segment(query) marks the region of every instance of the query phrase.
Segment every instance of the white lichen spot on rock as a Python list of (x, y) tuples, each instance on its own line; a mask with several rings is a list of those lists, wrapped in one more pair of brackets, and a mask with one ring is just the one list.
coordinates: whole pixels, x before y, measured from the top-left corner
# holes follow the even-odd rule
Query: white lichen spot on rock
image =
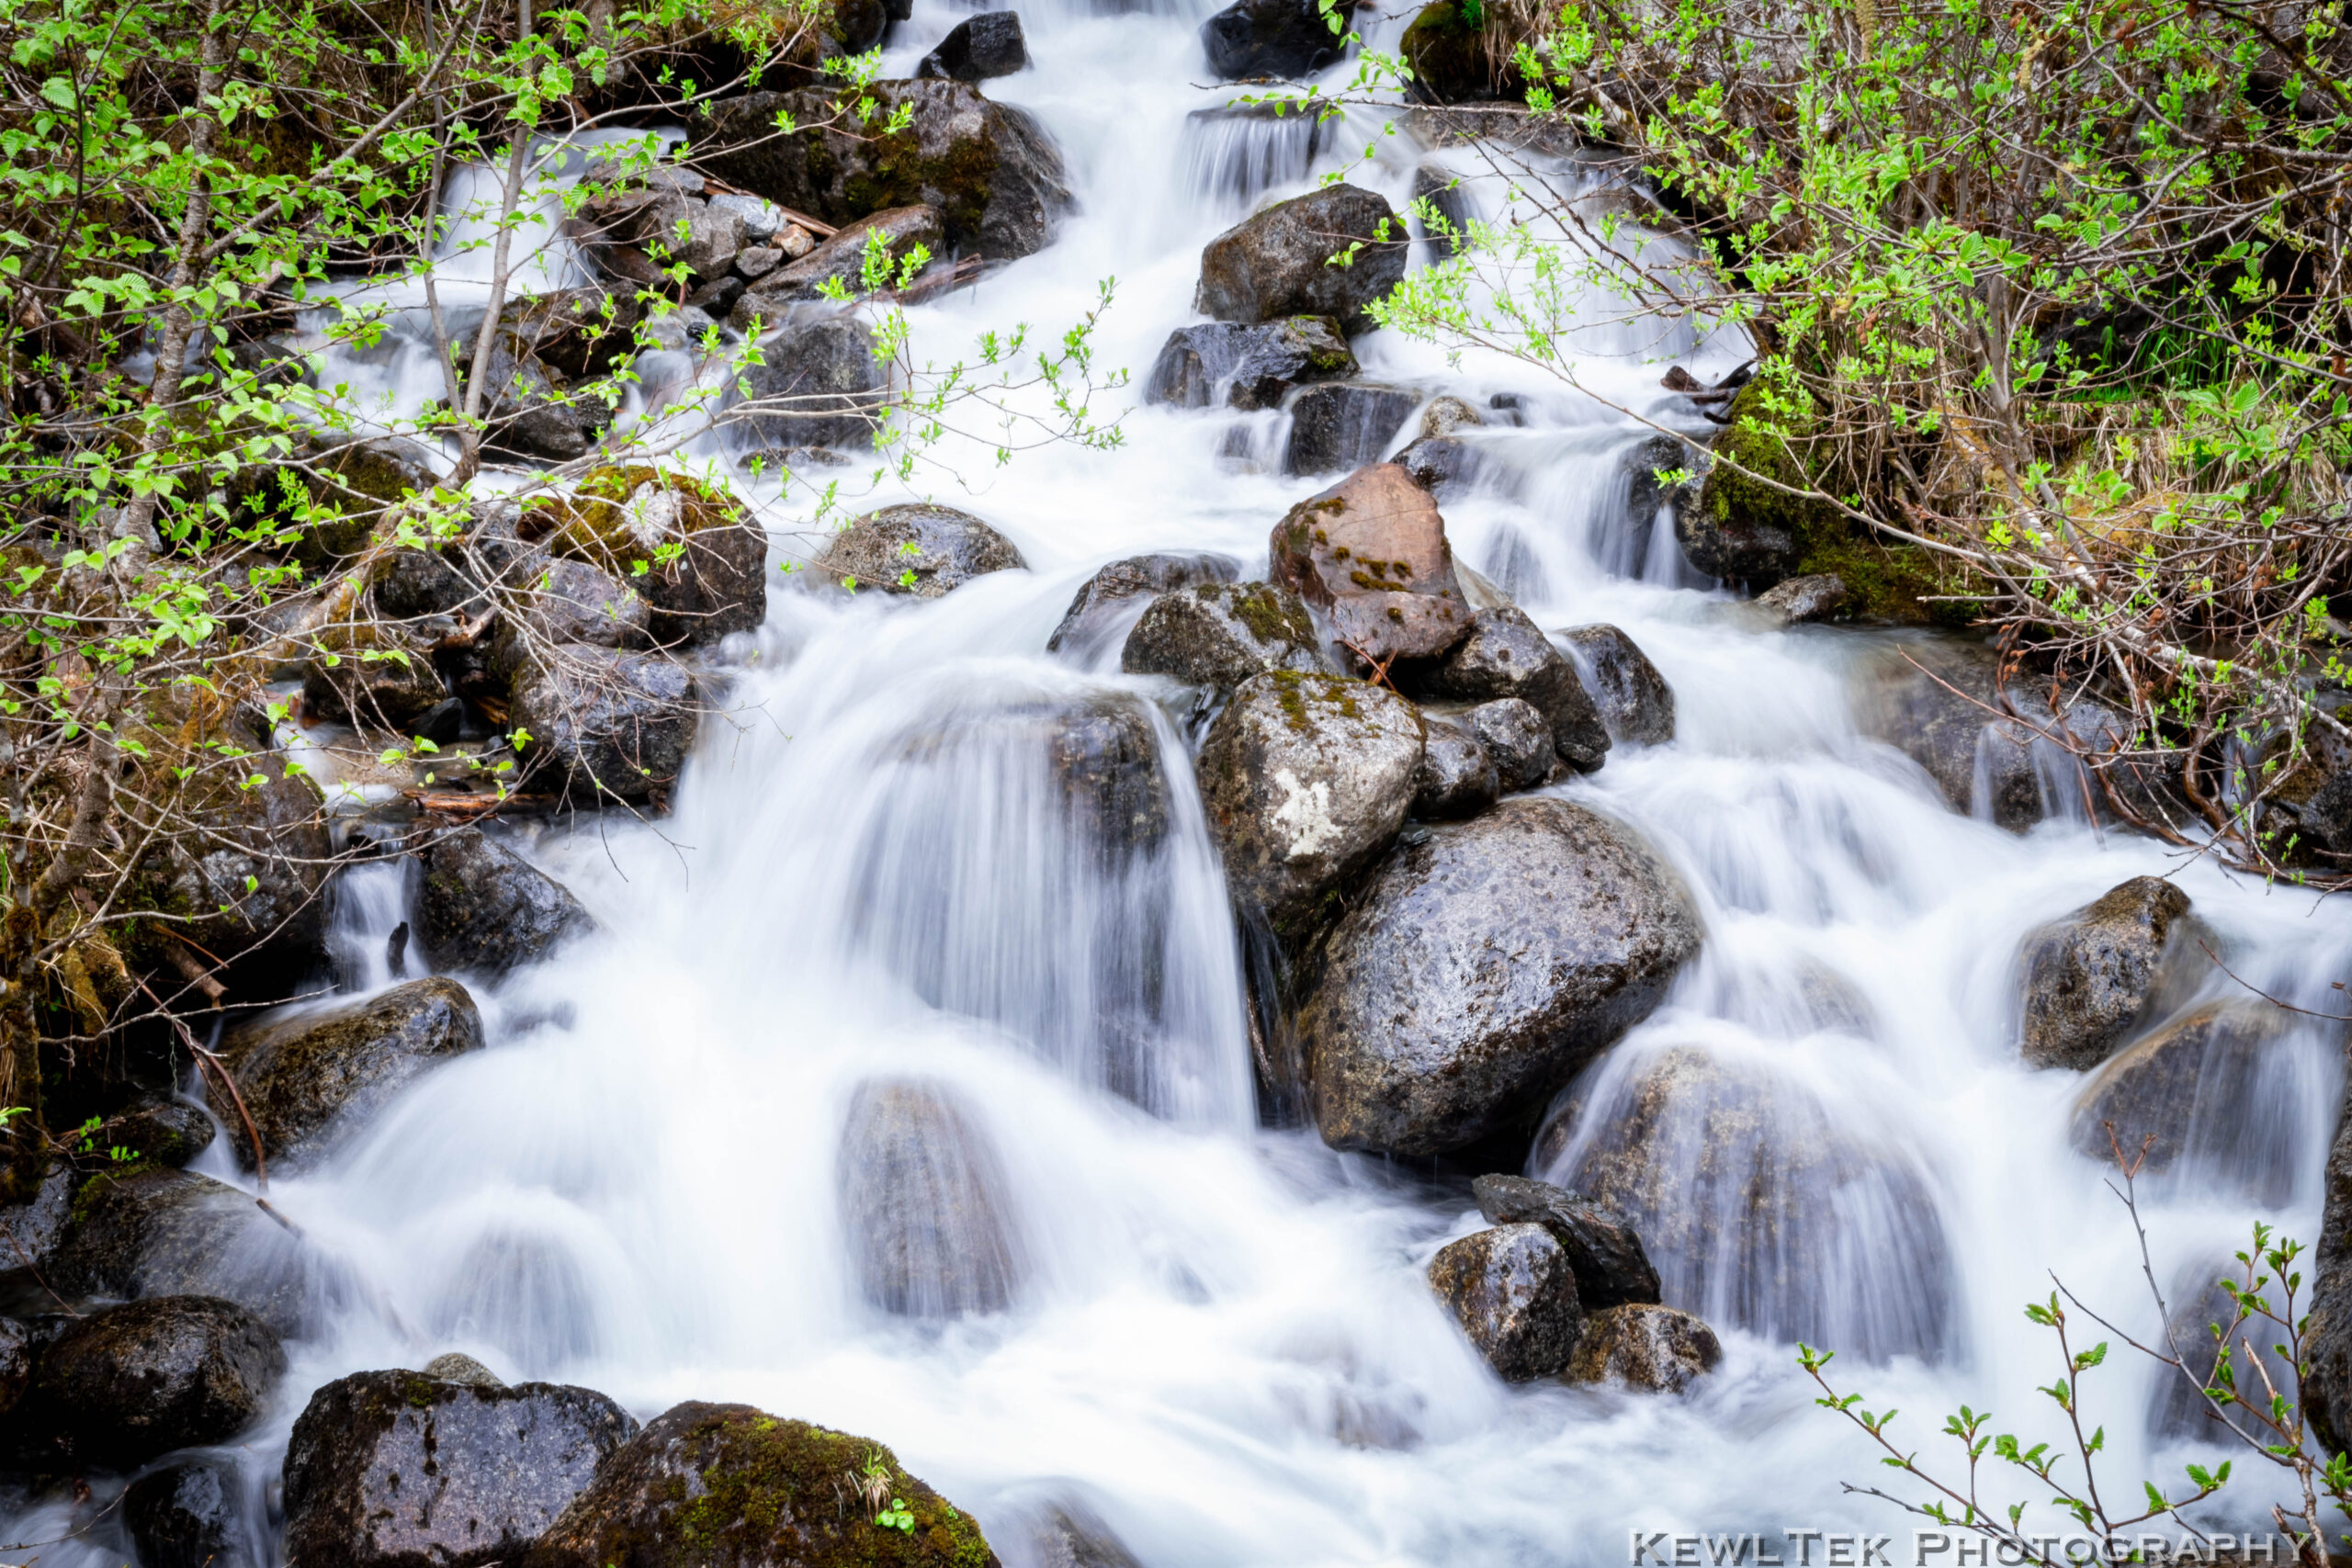
[(1294, 861), (1317, 854), (1341, 838), (1342, 829), (1332, 815), (1330, 788), (1327, 780), (1303, 781), (1290, 769), (1276, 769), (1271, 778), (1284, 795), (1272, 813), (1272, 822), (1287, 841), (1284, 858)]

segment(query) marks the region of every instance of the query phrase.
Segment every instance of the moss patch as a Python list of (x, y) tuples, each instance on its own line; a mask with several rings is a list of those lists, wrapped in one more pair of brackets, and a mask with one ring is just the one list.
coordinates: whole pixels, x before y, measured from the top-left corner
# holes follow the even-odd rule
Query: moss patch
[(592, 471), (570, 496), (543, 499), (533, 503), (531, 524), (525, 531), (551, 533), (549, 547), (557, 555), (585, 562), (625, 581), (634, 574), (638, 561), (650, 562), (663, 538), (632, 516), (627, 502), (647, 484), (657, 486), (678, 498), (673, 538), (739, 525), (745, 518), (741, 507), (729, 495), (689, 476), (639, 465), (602, 467)]

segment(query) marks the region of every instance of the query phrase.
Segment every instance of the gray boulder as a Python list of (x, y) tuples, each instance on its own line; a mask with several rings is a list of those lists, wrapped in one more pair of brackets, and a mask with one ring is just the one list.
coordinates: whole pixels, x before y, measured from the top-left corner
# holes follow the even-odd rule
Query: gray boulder
[(125, 1472), (179, 1448), (223, 1442), (246, 1428), (261, 1415), (287, 1363), (277, 1336), (254, 1313), (229, 1301), (201, 1296), (163, 1296), (117, 1305), (74, 1321), (40, 1353), (28, 1390), (16, 1415), (20, 1431), (34, 1435), (34, 1450), (49, 1461)]
[(918, 78), (945, 78), (972, 83), (1010, 75), (1028, 67), (1029, 62), (1018, 13), (1006, 10), (979, 13), (957, 24), (919, 63), (915, 73)]
[(538, 961), (563, 942), (594, 931), (594, 920), (569, 890), (477, 827), (468, 826), (437, 836), (420, 855), (423, 874), (413, 913), (417, 936), (437, 967), (482, 971), (494, 976)]
[(1538, 1116), (1547, 1097), (1658, 1005), (1679, 969), (1699, 951), (1702, 931), (1687, 891), (1628, 829), (1557, 798), (1507, 801), (1475, 821), (1430, 829), (1387, 857), (1320, 944), (1321, 967), (1295, 1019), (1317, 1125), (1330, 1146), (1418, 1156), (1445, 1153)]
[(424, 715), (449, 698), (449, 690), (435, 661), (431, 639), (416, 628), (397, 623), (366, 619), (330, 625), (319, 630), (304, 678), (301, 700), (305, 716), (345, 724), (373, 735), (411, 736)]
[(514, 682), (509, 729), (530, 736), (520, 759), (532, 778), (549, 778), (570, 796), (639, 802), (674, 784), (692, 745), (700, 716), (694, 679), (682, 666), (661, 655), (572, 644), (539, 652)]
[[(1301, 315), (1333, 316), (1351, 335), (1374, 325), (1365, 307), (1386, 295), (1405, 276), (1409, 243), (1404, 226), (1384, 197), (1340, 183), (1284, 202), (1255, 214), (1204, 247), (1196, 308), (1215, 320), (1250, 323)], [(1351, 266), (1329, 265), (1331, 256), (1361, 243)]]
[(652, 609), (643, 595), (609, 573), (581, 560), (548, 557), (540, 570), (509, 590), (495, 661), (510, 671), (522, 665), (530, 644), (581, 644), (634, 650), (650, 645)]
[(1680, 1393), (1721, 1362), (1721, 1343), (1707, 1324), (1692, 1314), (1655, 1303), (1620, 1305), (1594, 1313), (1586, 1322), (1583, 1337), (1569, 1361), (1566, 1376), (1574, 1382), (1623, 1386), (1654, 1393)]
[(1333, 32), (1311, 0), (1238, 0), (1203, 23), (1201, 34), (1211, 70), (1227, 81), (1265, 76), (1296, 77), (1320, 70), (1340, 58), (1340, 35)]
[(1482, 747), (1496, 765), (1499, 787), (1506, 792), (1537, 787), (1549, 780), (1555, 765), (1555, 748), (1550, 728), (1544, 715), (1522, 698), (1507, 697), (1476, 705), (1460, 716), (1461, 724)]
[(1551, 1183), (1509, 1175), (1483, 1175), (1473, 1181), (1473, 1193), (1483, 1216), (1493, 1225), (1532, 1224), (1545, 1226), (1566, 1251), (1576, 1277), (1578, 1299), (1589, 1314), (1625, 1304), (1656, 1303), (1661, 1301), (1659, 1279), (1633, 1228), (1618, 1214)]
[(1166, 675), (1189, 683), (1227, 691), (1258, 675), (1281, 671), (1315, 673), (1324, 669), (1312, 623), (1297, 595), (1268, 583), (1204, 582), (1159, 596), (1145, 611), (1130, 633), (1122, 652), (1121, 669), (1127, 673)]
[(1504, 1225), (1473, 1234), (1441, 1248), (1429, 1268), (1430, 1281), (1480, 1353), (1507, 1382), (1524, 1382), (1558, 1375), (1566, 1370), (1585, 1323), (1567, 1252), (1544, 1226), (1531, 1224)]
[(837, 1160), (837, 1185), (842, 1233), (852, 1242), (854, 1272), (865, 1302), (891, 1315), (933, 1322), (1006, 1309), (1022, 1283), (1022, 1259), (1007, 1181), (994, 1144), (952, 1088), (933, 1080), (869, 1080), (854, 1096)]
[(1168, 553), (1130, 558), (1107, 564), (1082, 585), (1047, 642), (1046, 649), (1088, 664), (1131, 630), (1136, 617), (1159, 594), (1201, 583), (1232, 581), (1238, 576), (1238, 562), (1223, 555)]
[(1438, 500), (1452, 500), (1468, 492), (1482, 468), (1477, 450), (1466, 443), (1451, 436), (1424, 436), (1411, 443), (1396, 454), (1393, 461), (1406, 471), (1415, 484)]
[(2259, 1001), (2209, 1002), (2180, 1014), (2107, 1062), (2079, 1095), (2072, 1125), (2072, 1141), (2079, 1153), (2110, 1166), (2118, 1150), (2148, 1176), (2194, 1168), (2200, 1196), (2230, 1194), (2269, 1207), (2290, 1201), (2297, 1178), (2292, 1145), (2270, 1125), (2277, 1085), (2267, 1071), (2286, 1031), (2278, 1009)]
[(242, 1520), (236, 1477), (225, 1465), (199, 1461), (176, 1465), (146, 1474), (129, 1487), (122, 1499), (123, 1525), (136, 1550), (141, 1568), (253, 1568), (256, 1562)]
[(2022, 1055), (2030, 1066), (2086, 1069), (2105, 1061), (2133, 1031), (2153, 1018), (2168, 987), (2176, 996), (2196, 968), (2186, 951), (2191, 933), (2188, 897), (2174, 885), (2157, 877), (2138, 877), (2120, 885), (2082, 908), (2030, 934), (2019, 955), (2023, 980)]
[(573, 393), (561, 375), (526, 352), (517, 355), (502, 343), (494, 346), (485, 374), (482, 446), (486, 454), (536, 463), (563, 463), (584, 457), (613, 417), (613, 406), (592, 392)]
[(989, 525), (969, 513), (936, 504), (919, 502), (891, 505), (855, 519), (835, 535), (814, 565), (818, 576), (831, 582), (925, 599), (938, 598), (978, 576), (1008, 570), (1027, 570), (1018, 548)]
[(1410, 814), (1425, 821), (1476, 817), (1498, 799), (1503, 787), (1496, 762), (1477, 739), (1452, 718), (1425, 713), (1425, 748)]
[(1560, 634), (1577, 667), (1584, 686), (1614, 741), (1639, 745), (1661, 745), (1672, 740), (1675, 731), (1675, 704), (1672, 690), (1652, 662), (1624, 632), (1613, 626), (1603, 624), (1571, 628)]
[(287, 1568), (408, 1568), (425, 1563), (461, 1568), (516, 1560), (540, 1537), (591, 1481), (599, 1464), (638, 1433), (637, 1423), (608, 1396), (584, 1388), (540, 1382), (492, 1388), (396, 1370), (355, 1373), (318, 1389), (295, 1424), (283, 1466)]
[(1574, 666), (1516, 605), (1501, 605), (1476, 611), (1461, 640), (1430, 679), (1431, 689), (1444, 696), (1478, 703), (1514, 696), (1529, 703), (1548, 720), (1556, 754), (1582, 773), (1600, 768), (1611, 743), (1609, 730)]
[(1342, 381), (1309, 387), (1290, 401), (1291, 423), (1284, 457), (1285, 472), (1306, 475), (1352, 470), (1364, 465), (1379, 462), (1420, 400), (1419, 393), (1408, 389), (1369, 382)]
[[(634, 329), (640, 317), (640, 307), (631, 292), (591, 287), (571, 288), (509, 299), (501, 309), (502, 341), (571, 382), (607, 377), (635, 354)], [(710, 205), (719, 207), (729, 198), (720, 197)]]
[[(760, 341), (758, 360), (739, 375), (739, 397), (719, 413), (720, 429), (744, 455), (785, 455), (809, 448), (870, 449), (888, 391), (888, 377), (875, 354), (870, 325), (857, 315), (842, 313), (774, 324)], [(746, 303), (763, 297), (747, 293), (737, 304), (733, 323), (744, 331), (751, 325)]]
[(1318, 919), (1324, 898), (1374, 858), (1398, 832), (1415, 794), (1423, 748), (1421, 719), (1412, 705), (1389, 691), (1346, 679), (1283, 671), (1252, 677), (1239, 686), (1205, 737), (1196, 768), (1208, 822), (1222, 852), (1229, 887), (1237, 902), (1283, 937), (1301, 934)]
[[(269, 1159), (288, 1168), (312, 1158), (339, 1134), (363, 1122), (441, 1059), (482, 1047), (481, 1019), (469, 995), (455, 980), (435, 976), (398, 985), (365, 1001), (275, 1016), (240, 1026), (226, 1036), (220, 1049)], [(213, 1077), (206, 1079), (214, 1112), (231, 1126), (241, 1125), (240, 1111)]]
[(1303, 314), (1250, 325), (1222, 321), (1179, 329), (1169, 338), (1146, 382), (1145, 403), (1202, 409), (1221, 404), (1242, 410), (1273, 409), (1295, 388), (1356, 375), (1359, 365), (1336, 319)]
[(1832, 572), (1787, 579), (1758, 596), (1756, 604), (1782, 626), (1830, 620), (1849, 601), (1851, 594), (1843, 578)]

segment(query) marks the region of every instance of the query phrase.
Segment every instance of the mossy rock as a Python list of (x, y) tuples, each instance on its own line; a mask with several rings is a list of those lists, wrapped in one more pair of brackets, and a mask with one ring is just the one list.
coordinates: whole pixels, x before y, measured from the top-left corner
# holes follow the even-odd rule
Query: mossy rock
[[(743, 510), (730, 496), (689, 476), (642, 465), (610, 465), (593, 469), (570, 496), (531, 502), (526, 516), (547, 519), (540, 525), (553, 528), (548, 546), (558, 556), (585, 562), (625, 581), (637, 572), (639, 562), (650, 566), (660, 543), (742, 523)], [(673, 517), (665, 506), (659, 525), (651, 525), (641, 509), (634, 514), (628, 502), (650, 483), (677, 499)]]
[[(555, 555), (593, 566), (637, 590), (650, 608), (650, 629), (653, 641), (664, 647), (702, 644), (758, 626), (766, 610), (766, 536), (743, 506), (727, 492), (684, 474), (642, 466), (607, 466), (593, 470), (571, 496), (536, 503), (526, 514), (526, 529), (552, 527), (548, 547)], [(661, 558), (664, 545), (678, 547), (671, 559)]]
[(1442, 103), (1521, 97), (1525, 89), (1508, 48), (1498, 51), (1498, 35), (1486, 25), (1486, 14), (1477, 0), (1433, 0), (1418, 14), (1404, 33), (1398, 48), (1415, 74), (1415, 96)]
[(997, 1561), (976, 1520), (904, 1470), (889, 1449), (865, 1438), (771, 1416), (749, 1405), (689, 1402), (662, 1414), (598, 1467), (594, 1482), (569, 1506), (524, 1559), (526, 1568), (751, 1568), (754, 1564), (789, 1562), (814, 1568), (997, 1568)]

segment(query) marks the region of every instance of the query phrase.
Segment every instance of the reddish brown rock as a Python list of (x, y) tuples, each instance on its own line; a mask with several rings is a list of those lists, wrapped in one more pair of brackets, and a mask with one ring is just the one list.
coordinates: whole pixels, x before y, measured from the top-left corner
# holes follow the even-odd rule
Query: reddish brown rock
[(1271, 541), (1272, 577), (1329, 614), (1336, 637), (1372, 660), (1434, 658), (1456, 644), (1469, 631), (1472, 614), (1455, 572), (1442, 519), (1429, 494), (1397, 464), (1367, 467), (1295, 508), (1277, 525)]

